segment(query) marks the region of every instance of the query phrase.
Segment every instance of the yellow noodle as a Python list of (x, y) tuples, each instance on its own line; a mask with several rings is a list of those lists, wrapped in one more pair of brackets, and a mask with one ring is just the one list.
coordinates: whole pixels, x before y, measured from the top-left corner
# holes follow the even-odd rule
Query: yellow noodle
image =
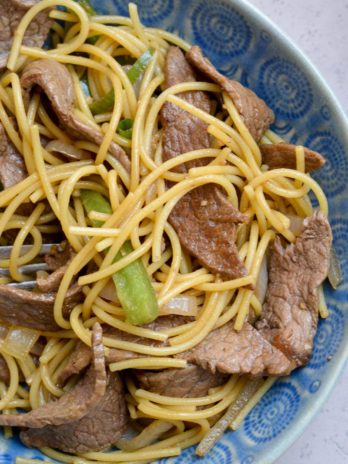
[(184, 368), (187, 366), (187, 362), (185, 360), (169, 358), (163, 357), (159, 358), (143, 357), (145, 358), (132, 359), (121, 361), (116, 362), (109, 364), (109, 368), (111, 372), (134, 368), (137, 369), (150, 369), (152, 370), (170, 368)]
[[(29, 279), (18, 271), (18, 262), (20, 254), (21, 248), (26, 238), (41, 214), (45, 210), (45, 205), (39, 204), (35, 209), (23, 226), (19, 232), (14, 242), (12, 247), (9, 265), (9, 269), (11, 276), (14, 280), (21, 281)], [(35, 244), (38, 249), (41, 248), (42, 241), (41, 239)]]
[(2, 397), (0, 401), (0, 410), (5, 409), (9, 402), (13, 400), (16, 394), (18, 387), (19, 383), (19, 379), (18, 368), (16, 362), (13, 357), (9, 355), (2, 352), (2, 355), (7, 365), (9, 371), (10, 377), (9, 385), (8, 385), (6, 393)]
[(18, 25), (9, 56), (7, 64), (8, 69), (13, 71), (16, 70), (18, 57), (20, 49), (20, 45), (23, 39), (26, 29), (34, 17), (41, 11), (47, 8), (54, 7), (58, 5), (67, 7), (69, 9), (73, 10), (80, 20), (81, 27), (80, 32), (74, 40), (68, 44), (61, 45), (58, 52), (66, 54), (74, 52), (80, 45), (84, 43), (87, 37), (89, 29), (89, 23), (87, 14), (77, 3), (73, 3), (68, 0), (43, 0), (28, 10)]

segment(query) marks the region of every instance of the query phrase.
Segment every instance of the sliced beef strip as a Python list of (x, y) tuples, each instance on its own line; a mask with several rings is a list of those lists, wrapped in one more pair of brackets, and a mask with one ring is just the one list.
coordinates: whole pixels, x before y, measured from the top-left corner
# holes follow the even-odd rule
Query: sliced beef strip
[(237, 230), (236, 224), (247, 221), (248, 217), (239, 212), (226, 198), (220, 191), (210, 184), (195, 189), (180, 200), (170, 214), (169, 221), (175, 229), (182, 245), (190, 254), (196, 257), (200, 264), (221, 277), (229, 279), (239, 278), (246, 275), (246, 270), (243, 263), (239, 257), (238, 251), (235, 241)]
[(270, 257), (269, 282), (262, 313), (262, 319), (257, 323), (257, 327), (266, 338), (298, 366), (305, 364), (308, 360), (311, 354), (313, 346), (313, 339), (316, 332), (318, 319), (318, 301), (317, 288), (327, 276), (329, 266), (332, 237), (330, 225), (322, 213), (318, 212), (311, 217), (304, 220), (304, 227), (302, 232), (295, 242), (284, 249), (279, 239), (275, 241)]
[[(0, 0), (0, 70), (6, 66), (9, 52), (11, 48), (14, 34), (20, 21), (28, 9), (35, 4), (39, 2), (39, 0), (26, 0), (22, 1), (18, 0)], [(24, 45), (41, 48), (45, 41), (52, 23), (52, 22), (49, 18), (49, 10), (45, 10), (35, 16), (35, 17), (27, 29), (23, 41)]]
[[(163, 135), (162, 141), (163, 147), (163, 159), (166, 161), (184, 153), (190, 151), (205, 148), (209, 148), (210, 144), (206, 123), (170, 102), (166, 102), (161, 111), (161, 122), (165, 129)], [(185, 82), (192, 82), (196, 81), (196, 77), (191, 67), (186, 60), (181, 50), (177, 47), (171, 46), (168, 51), (165, 68), (166, 88)], [(205, 92), (195, 91), (176, 94), (196, 107), (208, 113), (210, 112), (210, 100), (208, 96)], [(177, 170), (183, 172), (191, 167), (206, 164), (207, 160), (198, 160), (198, 161), (187, 163), (186, 166), (179, 166)]]
[(106, 391), (104, 395), (94, 408), (89, 411), (87, 415), (76, 421), (57, 426), (48, 426), (38, 429), (31, 429), (21, 432), (20, 437), (22, 441), (26, 446), (39, 448), (46, 447), (56, 448), (69, 453), (83, 453), (93, 451), (98, 451), (106, 448), (115, 443), (127, 429), (129, 419), (125, 399), (123, 386), (120, 378), (117, 373), (108, 373)]
[(49, 254), (45, 255), (44, 259), (50, 271), (55, 271), (63, 266), (73, 258), (75, 254), (72, 248), (68, 242), (64, 242), (58, 247), (52, 247)]
[(56, 292), (57, 291), (62, 280), (71, 262), (69, 262), (54, 271), (50, 274), (44, 271), (38, 271), (36, 281), (37, 287), (41, 292), (46, 293)]
[(4, 128), (0, 122), (0, 179), (2, 186), (6, 189), (11, 187), (17, 184), (23, 180), (27, 177), (27, 170), (22, 156), (17, 150), (8, 137)]
[(6, 362), (2, 355), (0, 355), (0, 381), (5, 382), (3, 383), (8, 384), (10, 379), (10, 373)]
[(40, 291), (44, 293), (49, 293), (57, 291), (62, 280), (75, 254), (71, 246), (67, 243), (62, 243), (62, 250), (52, 249), (50, 254), (45, 255), (45, 261), (48, 266), (49, 270), (54, 271), (49, 274), (44, 271), (37, 273), (37, 286)]
[(59, 375), (57, 381), (59, 385), (64, 385), (66, 382), (72, 375), (79, 374), (90, 364), (92, 355), (90, 347), (82, 342), (78, 341), (74, 349), (68, 357), (67, 362), (65, 366)]
[(103, 334), (100, 324), (96, 323), (93, 327), (92, 337), (93, 357), (92, 365), (86, 373), (75, 386), (68, 392), (55, 401), (50, 402), (31, 411), (24, 414), (0, 415), (0, 425), (4, 426), (7, 425), (20, 427), (39, 428), (52, 425), (56, 426), (77, 421), (85, 416), (99, 404), (101, 400), (105, 395), (107, 383), (107, 377), (105, 363), (104, 350), (102, 338)]
[(44, 258), (49, 270), (54, 272), (48, 273), (45, 271), (38, 271), (36, 280), (39, 291), (43, 293), (47, 293), (56, 292), (58, 289), (62, 279), (72, 260), (75, 254), (71, 246), (66, 242), (62, 242), (61, 248), (53, 247), (49, 253)]
[(228, 93), (241, 116), (246, 126), (255, 140), (258, 141), (273, 122), (274, 118), (273, 111), (267, 106), (265, 102), (261, 99), (251, 90), (245, 87), (235, 80), (231, 80), (219, 73), (213, 65), (205, 59), (199, 46), (192, 46), (186, 55), (187, 60), (198, 70)]
[[(0, 283), (0, 320), (11, 324), (44, 331), (56, 331), (61, 329), (56, 323), (54, 319), (53, 311), (56, 293), (37, 293), (21, 289), (17, 289)], [(64, 317), (68, 317), (73, 308), (82, 301), (83, 297), (82, 288), (77, 285), (73, 285), (68, 291), (64, 301), (63, 310)]]
[[(62, 385), (74, 374), (78, 374), (89, 365), (91, 358), (91, 351), (89, 347), (82, 342), (78, 342), (75, 348), (70, 355), (66, 364), (59, 376), (58, 383)], [(149, 346), (166, 346), (166, 343), (137, 336), (124, 332), (109, 326), (105, 326), (104, 331), (104, 336), (127, 342), (136, 343)], [(148, 324), (142, 327), (153, 330), (159, 331), (179, 326), (191, 321), (191, 318), (176, 316), (163, 316)], [(114, 348), (109, 348), (106, 358), (107, 363), (109, 363), (142, 357), (146, 355), (125, 350)]]
[(199, 397), (207, 395), (210, 388), (219, 386), (226, 382), (229, 377), (218, 372), (214, 374), (195, 365), (189, 365), (183, 369), (167, 369), (160, 371), (147, 371), (135, 370), (134, 374), (141, 388), (156, 393), (166, 396), (177, 397)]
[[(262, 163), (268, 165), (270, 169), (279, 168), (285, 168), (296, 169), (296, 145), (282, 143), (277, 144), (264, 144), (260, 145), (260, 148), (262, 156)], [(320, 154), (307, 148), (304, 148), (305, 170), (306, 172), (310, 172), (319, 168), (324, 165), (326, 161), (324, 157)]]
[(234, 323), (230, 322), (223, 326), (210, 332), (205, 339), (191, 350), (175, 356), (186, 360), (190, 363), (198, 365), (214, 373), (219, 372), (229, 374), (247, 374), (253, 377), (258, 377), (268, 375), (272, 375), (279, 376), (288, 375), (294, 366), (280, 350), (273, 346), (253, 327), (249, 324), (245, 323), (241, 331), (237, 332), (233, 327)]
[[(247, 273), (238, 255), (238, 251), (235, 244), (236, 223), (248, 221), (247, 217), (239, 212), (227, 199), (221, 190), (213, 184), (209, 184), (196, 188), (187, 194), (177, 203), (169, 217), (169, 221), (175, 229), (181, 243), (189, 253), (196, 257), (201, 264), (213, 272), (227, 278), (241, 277)], [(210, 147), (206, 123), (166, 101), (161, 111), (161, 120), (164, 128), (162, 141), (163, 145), (163, 159), (167, 160), (189, 151)], [(179, 48), (170, 46), (166, 59), (165, 71), (167, 87), (182, 83), (196, 80), (195, 74)], [(203, 111), (209, 112), (210, 108), (209, 97), (203, 91), (179, 93), (179, 96)], [(208, 160), (198, 160), (179, 167), (181, 172), (185, 172), (189, 168), (206, 164)]]
[[(31, 62), (24, 68), (21, 79), (21, 84), (24, 91), (28, 94), (35, 85), (39, 86), (47, 96), (55, 113), (63, 126), (74, 133), (99, 145), (102, 143), (104, 136), (100, 130), (79, 120), (74, 114), (74, 99), (75, 101), (73, 82), (71, 77), (66, 67), (57, 61), (49, 59), (41, 59)], [(130, 161), (123, 149), (112, 141), (109, 148), (110, 153), (119, 160), (126, 170), (130, 171)]]

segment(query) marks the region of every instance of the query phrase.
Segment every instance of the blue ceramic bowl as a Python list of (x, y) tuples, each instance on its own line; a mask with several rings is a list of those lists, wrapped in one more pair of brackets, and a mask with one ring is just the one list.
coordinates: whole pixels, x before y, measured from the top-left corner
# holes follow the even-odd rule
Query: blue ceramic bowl
[[(330, 318), (319, 323), (313, 356), (309, 364), (293, 373), (290, 377), (279, 380), (252, 411), (237, 432), (228, 432), (205, 459), (195, 457), (193, 448), (184, 451), (179, 458), (163, 459), (159, 463), (242, 464), (270, 464), (298, 437), (325, 400), (341, 371), (348, 356), (348, 252), (346, 244), (348, 239), (348, 125), (342, 110), (320, 76), (298, 49), (264, 16), (244, 1), (212, 0), (138, 0), (141, 19), (148, 26), (163, 28), (176, 33), (192, 43), (200, 45), (211, 60), (223, 73), (240, 81), (251, 88), (266, 101), (276, 114), (275, 131), (291, 142), (303, 144), (324, 154), (328, 161), (315, 177), (319, 180), (329, 200), (330, 210), (330, 219), (333, 229), (335, 247), (342, 266), (344, 281), (336, 292), (326, 286), (326, 295), (330, 311)], [(25, 449), (16, 439), (10, 441), (0, 440), (0, 464), (14, 462), (15, 456), (42, 457), (37, 451)], [(91, 0), (97, 11), (103, 14), (128, 15), (127, 0)]]

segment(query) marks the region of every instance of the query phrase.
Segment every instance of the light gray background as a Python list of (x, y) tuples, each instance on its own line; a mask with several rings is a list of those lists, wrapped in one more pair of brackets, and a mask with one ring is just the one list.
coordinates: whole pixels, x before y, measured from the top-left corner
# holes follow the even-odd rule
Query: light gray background
[[(249, 0), (283, 30), (305, 53), (321, 73), (340, 102), (347, 115), (348, 113), (348, 0)], [(276, 464), (348, 464), (348, 366), (345, 371), (321, 411), (302, 435), (284, 455), (277, 460)]]

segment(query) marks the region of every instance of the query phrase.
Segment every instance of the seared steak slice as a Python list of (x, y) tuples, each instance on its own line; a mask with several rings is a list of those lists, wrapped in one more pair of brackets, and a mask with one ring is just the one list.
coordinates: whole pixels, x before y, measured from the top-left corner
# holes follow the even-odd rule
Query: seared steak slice
[(66, 382), (72, 375), (79, 374), (90, 364), (92, 356), (91, 348), (79, 340), (76, 345), (76, 346), (69, 356), (67, 362), (65, 366), (59, 375), (58, 380), (58, 385), (64, 385)]
[(270, 258), (269, 281), (262, 314), (262, 319), (256, 324), (264, 336), (298, 366), (305, 364), (308, 360), (311, 354), (313, 346), (313, 339), (316, 332), (318, 319), (318, 303), (317, 288), (327, 276), (330, 258), (330, 251), (332, 240), (331, 228), (323, 213), (317, 212), (310, 218), (305, 218), (303, 231), (294, 244), (289, 245), (284, 249), (279, 239), (275, 241)]
[[(296, 169), (296, 145), (282, 143), (277, 144), (264, 144), (260, 145), (260, 148), (262, 156), (262, 163), (268, 165), (270, 169), (279, 168), (285, 168)], [(324, 157), (318, 153), (307, 148), (304, 148), (305, 168), (305, 172), (310, 172), (319, 168), (324, 165), (326, 161)]]
[(75, 387), (55, 401), (50, 402), (27, 413), (23, 414), (0, 415), (0, 425), (7, 425), (20, 427), (39, 428), (52, 425), (60, 425), (79, 420), (91, 411), (98, 404), (105, 394), (107, 381), (105, 364), (104, 351), (102, 340), (102, 330), (100, 325), (96, 323), (93, 328), (92, 342), (93, 350), (93, 363), (87, 372), (75, 386)]
[[(0, 70), (6, 66), (8, 55), (12, 45), (13, 37), (20, 21), (30, 7), (39, 2), (39, 0), (0, 0)], [(41, 48), (47, 37), (52, 21), (49, 17), (49, 10), (47, 9), (36, 15), (26, 31), (23, 42), (24, 45)]]
[[(53, 311), (56, 293), (37, 293), (21, 289), (17, 289), (0, 283), (0, 320), (16, 325), (44, 331), (56, 331), (61, 329), (56, 323), (54, 318)], [(68, 291), (64, 300), (63, 311), (64, 316), (67, 317), (75, 306), (82, 301), (83, 296), (81, 287), (77, 285), (73, 285)]]
[(54, 271), (50, 274), (44, 271), (39, 271), (37, 274), (36, 284), (40, 292), (47, 293), (55, 292), (57, 291), (62, 280), (71, 262), (69, 262)]
[[(119, 376), (117, 373), (108, 373), (106, 389), (105, 393), (101, 399), (94, 407), (90, 409), (86, 415), (79, 420), (57, 426), (52, 426), (48, 425), (39, 429), (31, 429), (21, 432), (20, 437), (23, 442), (26, 446), (39, 448), (46, 447), (56, 448), (69, 453), (83, 453), (91, 451), (98, 451), (108, 447), (117, 441), (127, 429), (128, 421), (128, 414), (124, 394), (123, 385)], [(85, 395), (80, 400), (84, 401)]]
[[(66, 365), (60, 374), (58, 381), (60, 384), (64, 384), (68, 378), (75, 374), (79, 374), (84, 369), (88, 366), (91, 361), (91, 349), (86, 345), (81, 342), (78, 342), (74, 350), (69, 357)], [(109, 326), (104, 327), (104, 336), (127, 342), (136, 343), (149, 346), (166, 346), (166, 343), (133, 335)], [(178, 326), (191, 321), (190, 318), (178, 316), (166, 316), (162, 317), (159, 317), (154, 321), (142, 327), (149, 329), (159, 331)], [(144, 357), (145, 355), (126, 350), (114, 348), (109, 348), (108, 354), (106, 356), (106, 363), (110, 363), (124, 360)]]
[(23, 157), (17, 150), (8, 137), (2, 124), (0, 122), (0, 179), (2, 186), (6, 189), (11, 187), (17, 184), (23, 180), (27, 177), (27, 172)]
[[(24, 69), (21, 79), (22, 88), (29, 94), (32, 88), (36, 85), (42, 89), (49, 99), (53, 109), (62, 124), (74, 133), (99, 145), (102, 143), (104, 136), (100, 130), (93, 126), (83, 122), (74, 115), (74, 91), (72, 79), (66, 67), (57, 61), (49, 59), (41, 59), (29, 63)], [(118, 159), (125, 169), (130, 170), (130, 161), (123, 149), (114, 142), (111, 142), (109, 149), (110, 153)]]
[(44, 258), (49, 270), (54, 271), (65, 265), (68, 262), (75, 256), (75, 254), (71, 246), (67, 242), (63, 242), (60, 248), (56, 247), (52, 247), (49, 253)]
[[(163, 138), (162, 142), (163, 146), (163, 158), (165, 161), (173, 158), (186, 152), (210, 147), (209, 136), (207, 132), (207, 124), (196, 117), (169, 102), (165, 102), (161, 111), (161, 121), (164, 128)], [(167, 88), (177, 84), (196, 81), (195, 75), (191, 67), (186, 60), (181, 50), (177, 47), (173, 46), (169, 48), (166, 59), (165, 72), (165, 76), (166, 80), (165, 84)], [(201, 91), (195, 91), (176, 94), (196, 107), (208, 113), (210, 112), (210, 100), (207, 94)], [(207, 163), (206, 159), (192, 162), (185, 166), (180, 166), (176, 169), (184, 173), (189, 168), (199, 165), (203, 165)]]
[[(238, 255), (238, 251), (235, 244), (236, 223), (247, 221), (247, 217), (239, 212), (227, 199), (223, 192), (216, 185), (208, 184), (195, 189), (188, 193), (177, 203), (169, 217), (169, 221), (175, 229), (183, 246), (191, 254), (197, 258), (201, 265), (205, 266), (212, 272), (227, 278), (233, 278), (240, 277), (246, 274), (245, 268)], [(196, 117), (166, 101), (161, 111), (161, 120), (164, 128), (163, 135), (163, 158), (167, 160), (186, 152), (209, 147), (209, 138), (206, 130), (208, 126)], [(167, 54), (165, 71), (167, 87), (177, 84), (196, 80), (195, 74), (178, 47), (170, 47)], [(209, 112), (210, 108), (209, 98), (203, 91), (179, 93), (179, 96), (203, 111)], [(191, 162), (179, 167), (181, 172), (185, 172), (189, 168), (206, 164), (208, 160), (204, 159)]]
[(160, 394), (165, 396), (178, 397), (199, 397), (207, 395), (210, 388), (219, 386), (226, 382), (229, 377), (218, 372), (214, 374), (195, 365), (189, 365), (183, 369), (167, 369), (160, 371), (156, 371), (138, 370), (133, 372), (139, 383), (140, 387), (151, 392)]
[(213, 65), (205, 59), (199, 46), (192, 46), (186, 55), (187, 59), (197, 70), (201, 72), (212, 81), (219, 85), (222, 89), (228, 93), (236, 107), (250, 133), (257, 142), (274, 121), (274, 115), (272, 111), (263, 100), (258, 97), (253, 91), (245, 87), (235, 80), (231, 80), (219, 73)]
[(247, 221), (248, 217), (243, 214), (230, 203), (222, 192), (212, 184), (208, 184), (193, 190), (182, 198), (175, 207), (169, 217), (169, 222), (173, 225), (184, 248), (192, 255), (196, 257), (201, 265), (207, 268), (212, 272), (228, 279), (238, 278), (246, 275), (246, 270), (239, 256), (235, 241), (237, 229), (236, 224)]
[(8, 384), (10, 379), (10, 373), (6, 362), (2, 355), (0, 355), (0, 381), (6, 383), (4, 384)]
[(43, 272), (37, 274), (37, 286), (40, 291), (44, 293), (48, 293), (57, 291), (66, 271), (68, 268), (75, 254), (71, 246), (66, 243), (62, 243), (63, 248), (62, 251), (53, 248), (49, 254), (45, 256), (45, 261), (48, 266), (49, 270), (54, 271), (50, 274)]
[(247, 374), (254, 377), (269, 375), (288, 375), (292, 368), (292, 364), (280, 350), (273, 346), (254, 328), (250, 324), (245, 323), (241, 331), (237, 332), (233, 326), (233, 322), (228, 322), (223, 326), (210, 332), (204, 340), (191, 350), (175, 355), (214, 373), (219, 372), (229, 374)]

